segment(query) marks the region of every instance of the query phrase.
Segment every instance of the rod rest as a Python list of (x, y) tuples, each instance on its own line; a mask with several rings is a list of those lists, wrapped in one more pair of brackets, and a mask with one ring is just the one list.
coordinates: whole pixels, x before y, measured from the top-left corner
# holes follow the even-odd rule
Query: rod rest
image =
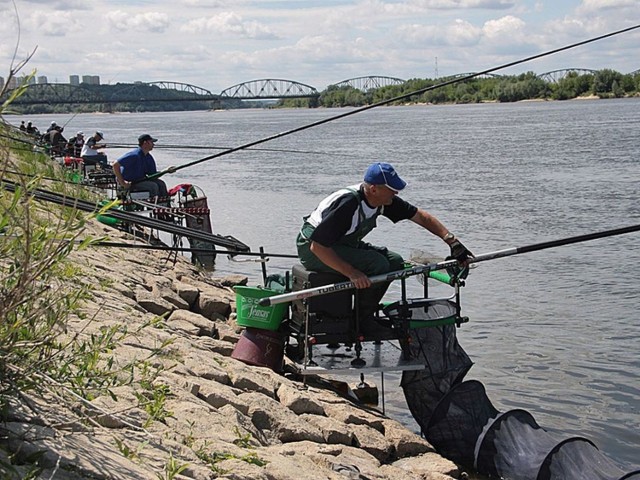
[(432, 327), (444, 325), (455, 324), (458, 326), (469, 321), (468, 317), (461, 317), (458, 306), (455, 300), (451, 298), (419, 298), (417, 299), (410, 299), (393, 302), (383, 307), (382, 312), (393, 323), (408, 323), (410, 328), (417, 328)]

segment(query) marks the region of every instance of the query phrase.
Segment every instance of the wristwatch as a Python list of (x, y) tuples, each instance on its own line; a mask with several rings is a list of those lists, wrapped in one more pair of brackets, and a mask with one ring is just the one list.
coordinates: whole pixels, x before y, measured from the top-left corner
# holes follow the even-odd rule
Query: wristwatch
[(448, 242), (455, 239), (455, 235), (453, 233), (449, 232), (443, 237), (443, 240), (446, 242)]

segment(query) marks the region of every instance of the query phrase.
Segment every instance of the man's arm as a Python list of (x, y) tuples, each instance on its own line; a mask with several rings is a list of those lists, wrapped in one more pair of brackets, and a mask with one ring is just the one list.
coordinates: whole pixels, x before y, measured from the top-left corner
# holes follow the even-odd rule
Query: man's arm
[(366, 288), (371, 286), (371, 282), (366, 275), (338, 256), (331, 247), (327, 247), (315, 241), (311, 241), (310, 249), (324, 264), (337, 271), (349, 279), (358, 288)]
[(466, 265), (466, 261), (471, 257), (474, 257), (473, 253), (466, 248), (435, 216), (419, 208), (416, 213), (411, 219), (414, 222), (428, 230), (430, 232), (439, 237), (448, 244), (451, 249), (451, 254), (449, 258), (453, 258)]
[(125, 180), (121, 172), (121, 166), (119, 160), (117, 160), (113, 165), (113, 170), (117, 180), (118, 184), (125, 187), (129, 187), (131, 183)]
[(445, 239), (449, 231), (435, 216), (424, 210), (418, 209), (415, 214), (410, 220), (426, 229), (433, 234), (439, 237), (449, 245), (455, 240), (455, 236), (449, 239)]

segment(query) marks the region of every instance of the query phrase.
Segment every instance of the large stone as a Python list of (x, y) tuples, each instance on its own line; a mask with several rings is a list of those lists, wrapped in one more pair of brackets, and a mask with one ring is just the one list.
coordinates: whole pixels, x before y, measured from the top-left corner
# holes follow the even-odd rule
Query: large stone
[(421, 455), (421, 454), (435, 451), (430, 443), (418, 435), (410, 431), (399, 423), (390, 419), (384, 419), (384, 437), (393, 445), (395, 452), (395, 456), (398, 458)]
[(318, 428), (302, 419), (273, 399), (257, 393), (252, 392), (241, 394), (240, 398), (249, 404), (249, 410), (248, 414), (251, 418), (254, 425), (262, 431), (270, 431), (271, 437), (283, 443), (307, 440), (318, 443), (324, 443), (324, 438), (322, 432)]
[(381, 463), (385, 463), (394, 458), (395, 452), (393, 445), (377, 430), (365, 424), (352, 424), (347, 426), (354, 436), (354, 444), (378, 459)]
[(308, 414), (302, 414), (301, 418), (318, 428), (323, 433), (324, 441), (328, 444), (339, 444), (351, 446), (354, 442), (354, 437), (352, 432), (343, 424), (334, 419), (318, 415)]
[(292, 385), (283, 383), (277, 391), (277, 396), (281, 404), (285, 405), (295, 413), (299, 415), (306, 413), (308, 414), (325, 415), (324, 409), (320, 403), (311, 398), (307, 390), (303, 388), (294, 388)]
[(196, 330), (195, 336), (204, 336), (211, 337), (215, 336), (217, 332), (215, 323), (200, 314), (192, 312), (188, 310), (181, 309), (179, 310), (174, 310), (166, 322), (171, 325), (175, 322), (186, 322), (192, 325)]
[(195, 305), (200, 292), (197, 287), (181, 281), (175, 280), (173, 283), (173, 287), (179, 296), (188, 304), (190, 309)]
[(461, 472), (459, 468), (452, 462), (433, 452), (405, 458), (395, 461), (392, 465), (397, 468), (407, 472), (421, 479), (430, 480), (441, 480), (455, 478), (460, 478)]
[(246, 286), (248, 282), (248, 277), (244, 275), (236, 274), (228, 275), (222, 278), (215, 278), (214, 280), (218, 282), (222, 285), (227, 287), (242, 286)]
[(159, 296), (143, 288), (138, 288), (136, 291), (136, 302), (145, 310), (159, 316), (167, 316), (176, 309), (176, 306)]
[(234, 345), (226, 341), (220, 340), (214, 338), (208, 337), (202, 337), (194, 341), (197, 345), (210, 351), (227, 357), (231, 356), (234, 349)]
[(249, 413), (249, 405), (238, 396), (243, 392), (235, 388), (202, 378), (196, 381), (199, 387), (198, 392), (198, 397), (202, 399), (208, 404), (217, 409), (224, 407), (226, 405), (232, 406), (245, 415)]
[(231, 312), (231, 302), (226, 293), (214, 288), (209, 288), (205, 290), (201, 290), (195, 307), (195, 311), (208, 318), (214, 320), (218, 319), (222, 316), (227, 318)]

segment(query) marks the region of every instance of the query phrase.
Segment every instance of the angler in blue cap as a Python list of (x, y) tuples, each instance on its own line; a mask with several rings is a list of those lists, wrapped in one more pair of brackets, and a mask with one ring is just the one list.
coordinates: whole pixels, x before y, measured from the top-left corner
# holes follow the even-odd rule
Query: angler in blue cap
[(324, 198), (313, 212), (306, 217), (297, 239), (298, 258), (307, 270), (338, 273), (348, 278), (359, 289), (369, 289), (360, 293), (360, 314), (364, 319), (374, 313), (389, 284), (385, 283), (372, 284), (368, 277), (404, 269), (404, 260), (400, 255), (387, 249), (364, 242), (363, 238), (376, 227), (378, 217), (383, 216), (396, 223), (402, 220), (410, 220), (442, 239), (451, 248), (451, 257), (463, 263), (473, 255), (435, 216), (410, 204), (397, 195), (408, 185), (397, 173), (392, 164), (377, 162), (367, 168), (362, 182), (339, 190)]

